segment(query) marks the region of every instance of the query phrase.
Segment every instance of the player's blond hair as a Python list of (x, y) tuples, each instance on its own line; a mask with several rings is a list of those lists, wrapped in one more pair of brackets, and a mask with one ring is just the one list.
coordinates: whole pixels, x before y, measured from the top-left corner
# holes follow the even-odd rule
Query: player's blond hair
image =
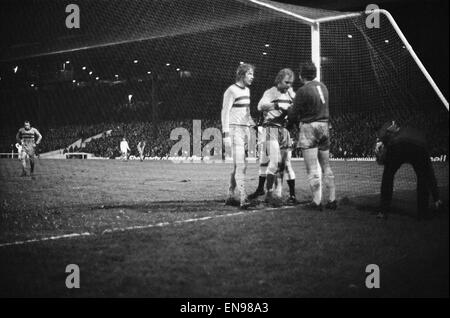
[(280, 70), (276, 76), (274, 82), (275, 85), (277, 85), (286, 77), (284, 76), (288, 76), (293, 79), (294, 79), (294, 72), (289, 68), (285, 68), (281, 70)]
[(251, 64), (245, 63), (243, 63), (239, 65), (236, 71), (236, 82), (237, 82), (244, 78), (247, 72), (251, 70), (255, 71), (255, 67)]

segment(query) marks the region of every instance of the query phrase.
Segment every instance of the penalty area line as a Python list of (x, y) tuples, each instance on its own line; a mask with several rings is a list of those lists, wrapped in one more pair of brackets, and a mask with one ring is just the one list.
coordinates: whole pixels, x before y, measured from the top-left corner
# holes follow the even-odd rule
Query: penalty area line
[[(282, 210), (286, 209), (293, 208), (292, 206), (284, 206), (277, 208), (266, 208), (258, 210), (250, 210), (218, 215), (209, 216), (176, 221), (172, 222), (163, 222), (152, 224), (132, 226), (128, 227), (107, 229), (101, 232), (100, 236), (101, 235), (112, 233), (154, 228), (174, 225), (188, 223), (199, 222), (208, 220), (228, 217), (232, 217), (240, 215), (247, 215), (277, 210)], [(2, 243), (0, 243), (0, 247), (4, 247), (18, 245), (22, 245), (41, 242), (58, 240), (62, 239), (83, 237), (90, 236), (98, 236), (98, 234), (87, 232), (81, 233), (74, 233), (55, 236), (18, 241)]]
[(21, 241), (10, 242), (4, 243), (0, 243), (0, 247), (2, 247), (14, 245), (21, 245), (31, 243), (47, 241), (53, 240), (57, 240), (67, 238), (79, 237), (88, 236), (93, 236), (94, 234), (87, 232), (83, 232), (85, 233), (74, 233), (48, 237), (32, 239)]

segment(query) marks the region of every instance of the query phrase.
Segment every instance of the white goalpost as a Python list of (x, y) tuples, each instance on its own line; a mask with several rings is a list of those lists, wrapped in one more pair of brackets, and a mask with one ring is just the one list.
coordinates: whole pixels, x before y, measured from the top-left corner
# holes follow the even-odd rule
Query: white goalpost
[(318, 71), (317, 78), (320, 82), (322, 76), (321, 67), (322, 63), (321, 46), (321, 25), (339, 20), (350, 19), (361, 17), (365, 14), (383, 14), (388, 20), (405, 47), (424, 76), (444, 106), (449, 110), (449, 103), (425, 67), (404, 35), (393, 17), (387, 10), (381, 9), (376, 9), (368, 11), (351, 13), (313, 19), (301, 15), (276, 6), (276, 5), (256, 0), (249, 0), (250, 2), (289, 16), (297, 19), (303, 23), (311, 26), (311, 59), (316, 65)]

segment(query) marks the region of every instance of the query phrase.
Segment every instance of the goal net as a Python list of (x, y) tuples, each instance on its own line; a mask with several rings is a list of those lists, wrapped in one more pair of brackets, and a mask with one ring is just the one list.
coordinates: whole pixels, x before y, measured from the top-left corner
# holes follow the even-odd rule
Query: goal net
[[(312, 59), (320, 68), (320, 78), (329, 88), (332, 134), (331, 155), (343, 168), (345, 175), (336, 175), (338, 184), (351, 184), (358, 178), (361, 192), (378, 192), (382, 169), (372, 161), (376, 129), (387, 120), (395, 120), (402, 126), (408, 125), (418, 127), (427, 135), (433, 157), (448, 158), (448, 103), (442, 98), (387, 15), (379, 12), (379, 26), (370, 28), (366, 25), (368, 15), (364, 13), (351, 14), (257, 0), (223, 0), (86, 1), (80, 0), (81, 28), (76, 30), (54, 29), (51, 25), (37, 22), (43, 12), (65, 19), (64, 4), (58, 1), (42, 2), (38, 11), (30, 2), (28, 9), (34, 13), (20, 28), (28, 28), (27, 39), (33, 45), (11, 46), (2, 52), (1, 108), (0, 115), (4, 127), (13, 123), (15, 130), (25, 117), (44, 129), (55, 129), (53, 134), (46, 134), (47, 150), (52, 150), (52, 135), (60, 146), (64, 137), (57, 128), (63, 126), (68, 135), (79, 137), (79, 128), (94, 135), (109, 129), (114, 130), (110, 137), (94, 142), (100, 156), (102, 149), (109, 149), (110, 156), (124, 134), (134, 146), (141, 139), (147, 139), (147, 155), (165, 155), (176, 141), (170, 139), (170, 131), (182, 126), (192, 133), (192, 119), (202, 119), (202, 129), (214, 127), (219, 129), (223, 92), (234, 82), (236, 67), (242, 62), (256, 65), (255, 80), (251, 88), (251, 113), (255, 119), (259, 115), (256, 106), (264, 91), (272, 85), (276, 74), (282, 68), (291, 67), (297, 74), (299, 64)], [(408, 170), (401, 170), (397, 179), (401, 187), (410, 190), (415, 188), (415, 176)], [(448, 189), (448, 163), (439, 163), (439, 184)], [(19, 66), (17, 73), (10, 72), (13, 66)], [(362, 160), (358, 166), (352, 160)]]

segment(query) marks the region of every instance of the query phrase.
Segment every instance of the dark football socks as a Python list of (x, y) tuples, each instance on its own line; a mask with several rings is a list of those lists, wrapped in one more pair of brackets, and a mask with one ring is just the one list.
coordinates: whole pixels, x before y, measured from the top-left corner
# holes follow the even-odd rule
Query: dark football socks
[(269, 174), (267, 174), (267, 180), (266, 187), (268, 191), (271, 191), (272, 190), (275, 179), (275, 175)]
[(259, 176), (259, 183), (256, 191), (259, 192), (264, 191), (264, 185), (266, 180), (266, 176)]
[(290, 196), (295, 196), (295, 179), (291, 180), (287, 180), (287, 181), (289, 188)]

